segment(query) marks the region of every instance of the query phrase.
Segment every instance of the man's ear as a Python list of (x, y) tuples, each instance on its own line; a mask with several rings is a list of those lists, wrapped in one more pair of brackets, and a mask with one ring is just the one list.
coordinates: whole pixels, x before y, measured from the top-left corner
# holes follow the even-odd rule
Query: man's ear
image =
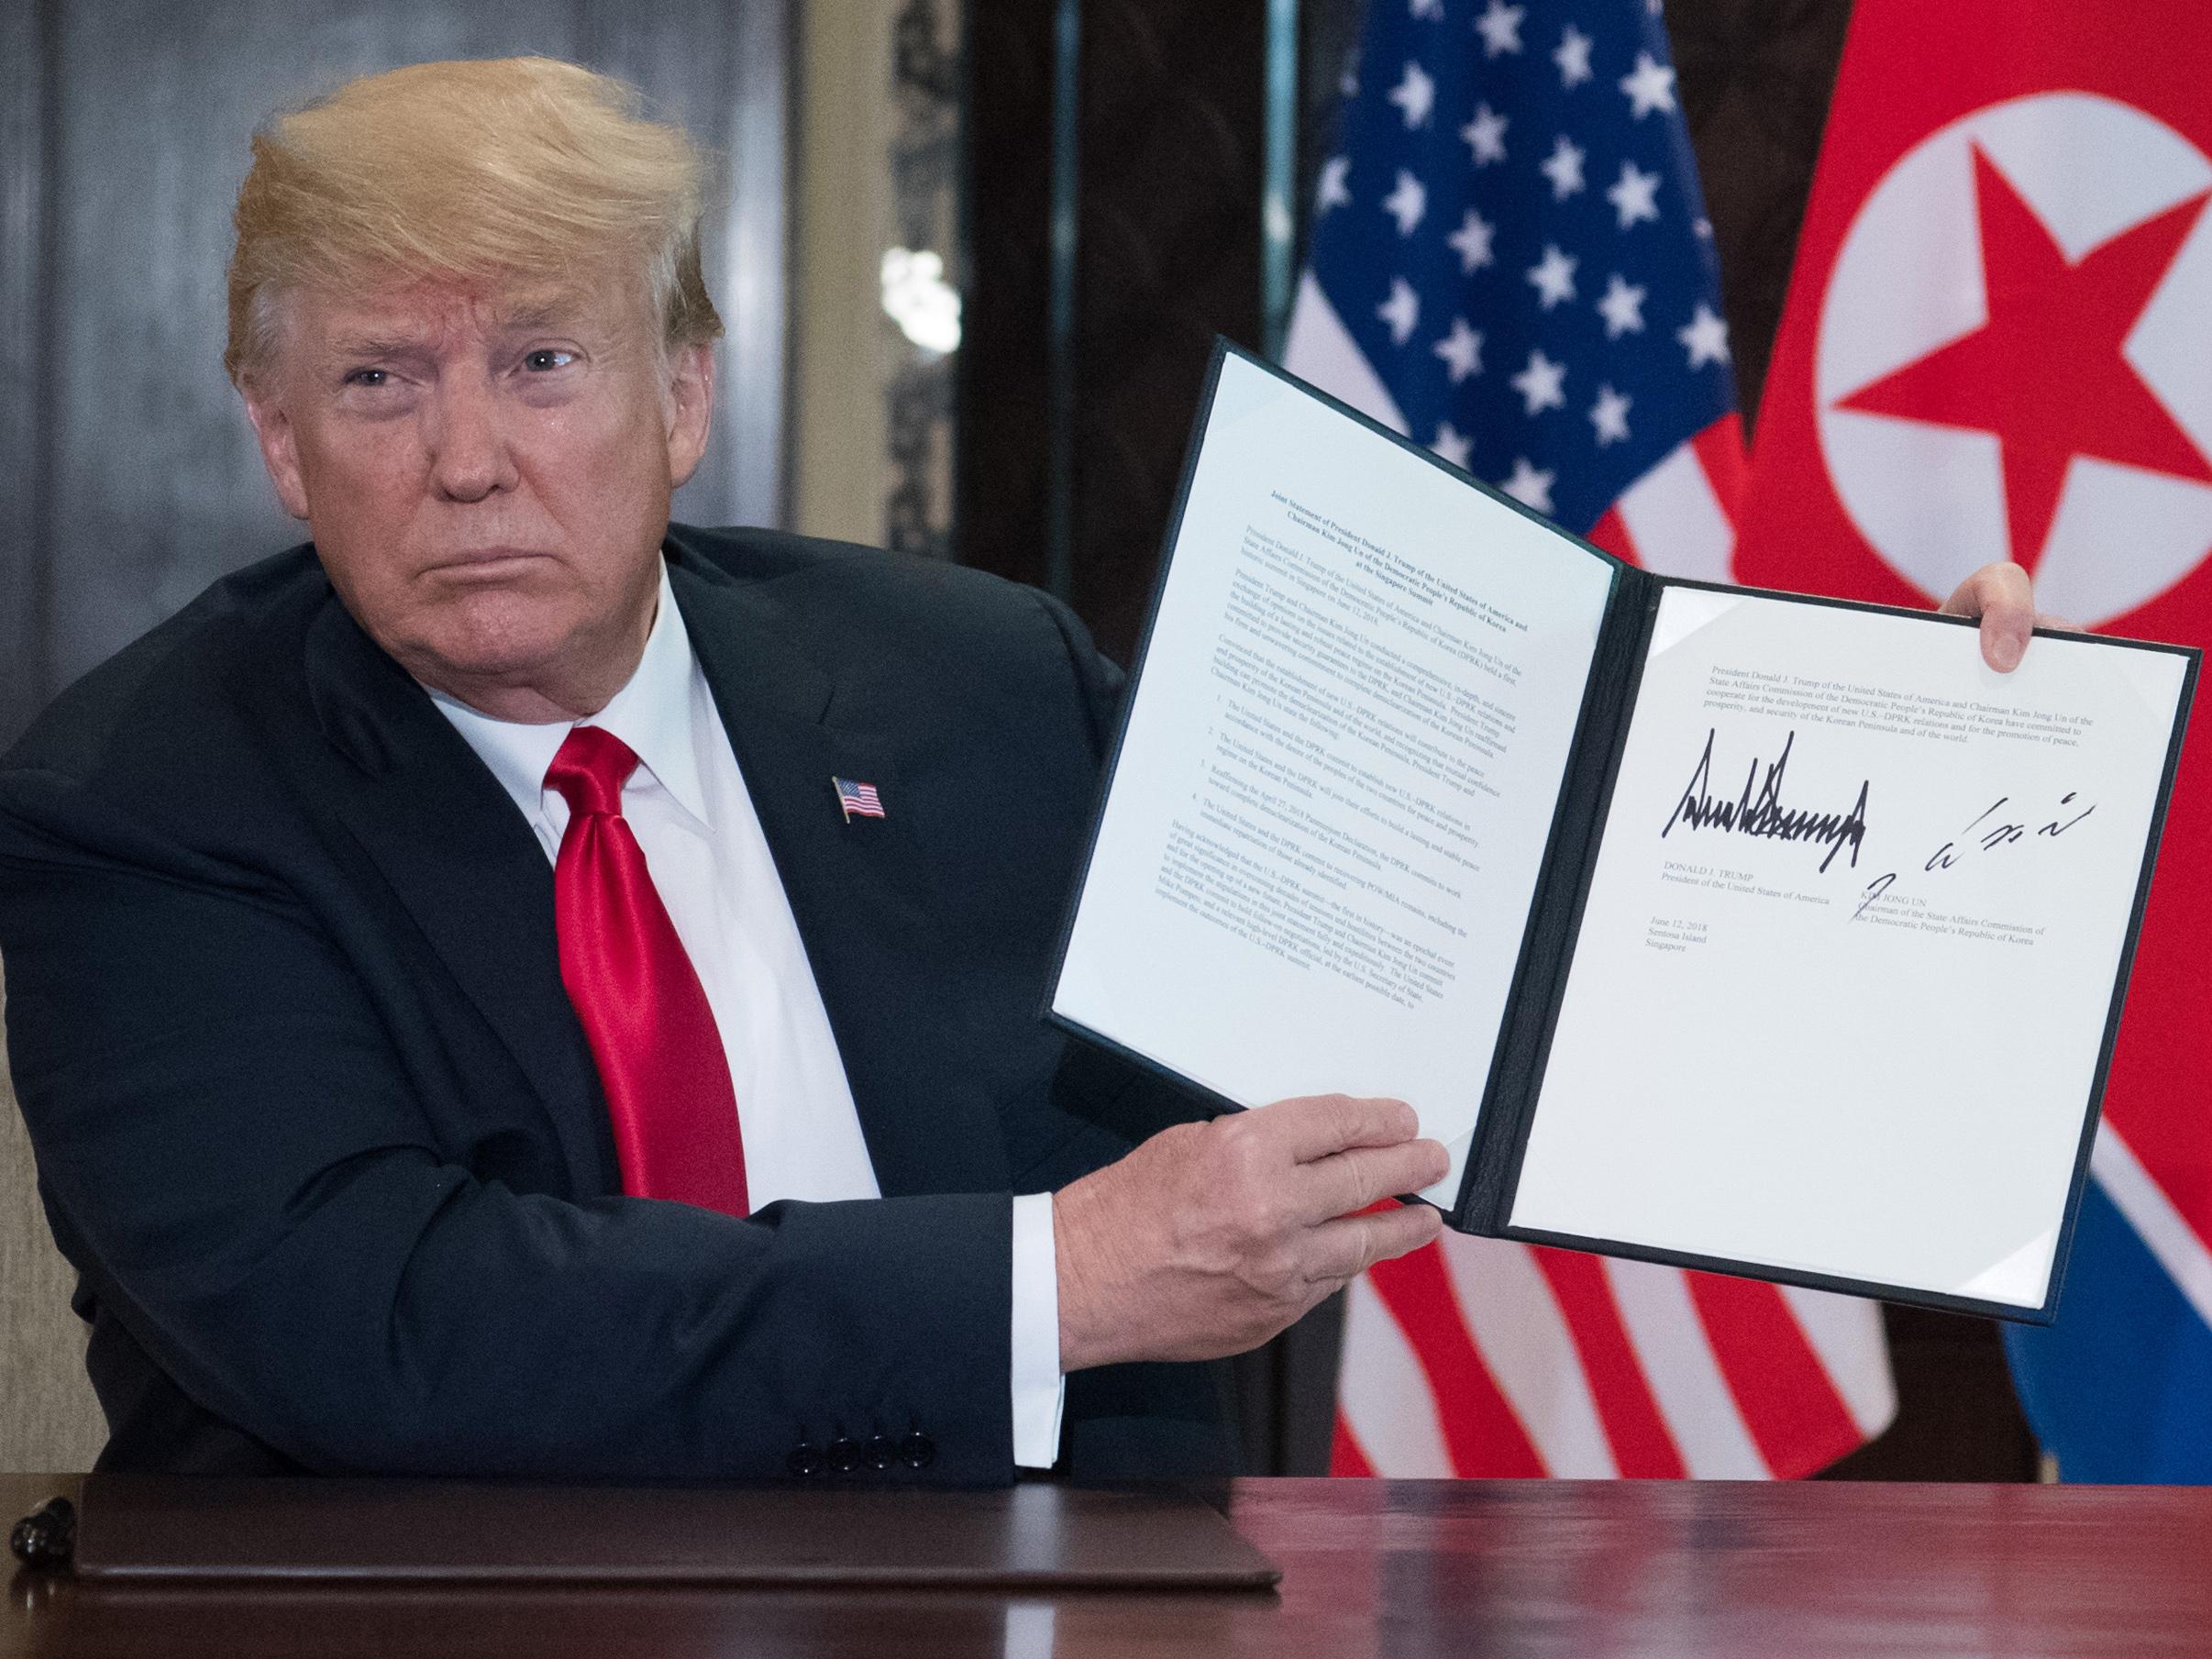
[(675, 348), (670, 355), (667, 404), (669, 411), (668, 443), (671, 488), (680, 487), (692, 476), (705, 452), (712, 424), (714, 380), (714, 363), (711, 342)]
[(304, 522), (309, 518), (308, 497), (299, 459), (296, 435), (287, 413), (264, 382), (240, 387), (249, 417), (254, 426), (263, 459), (282, 504), (292, 516)]

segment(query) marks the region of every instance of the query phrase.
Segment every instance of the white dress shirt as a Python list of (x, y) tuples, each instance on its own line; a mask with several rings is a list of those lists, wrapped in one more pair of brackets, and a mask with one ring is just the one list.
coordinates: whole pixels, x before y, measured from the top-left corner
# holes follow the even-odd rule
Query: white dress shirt
[[(664, 567), (656, 621), (634, 676), (590, 722), (621, 738), (641, 761), (622, 792), (622, 810), (644, 853), (657, 890), (704, 990), (726, 1054), (740, 1122), (749, 1200), (756, 1209), (782, 1199), (827, 1201), (881, 1196), (828, 1018), (756, 811), (689, 640)], [(1065, 1388), (1059, 1370), (1056, 1258), (1050, 1194), (1012, 1199), (1012, 1387), (1014, 1462), (1025, 1467), (1048, 1467), (1056, 1458)], [(575, 722), (530, 724), (498, 721), (434, 690), (435, 703), (499, 780), (554, 859), (570, 815), (566, 799), (543, 785), (547, 770)], [(822, 810), (838, 810), (825, 777)]]

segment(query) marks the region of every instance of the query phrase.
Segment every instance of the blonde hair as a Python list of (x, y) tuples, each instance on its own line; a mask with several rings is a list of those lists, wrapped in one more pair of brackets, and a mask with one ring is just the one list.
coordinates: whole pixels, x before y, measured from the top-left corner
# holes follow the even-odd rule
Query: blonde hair
[(557, 275), (583, 261), (614, 259), (639, 270), (666, 348), (705, 343), (723, 331), (702, 274), (699, 232), (705, 161), (681, 128), (643, 118), (639, 94), (625, 83), (549, 58), (514, 59), (418, 64), (354, 80), (325, 97), (273, 117), (252, 138), (253, 161), (236, 205), (225, 369), (238, 384), (267, 368), (277, 349), (282, 296), (304, 286), (348, 288), (398, 277), (480, 281)]

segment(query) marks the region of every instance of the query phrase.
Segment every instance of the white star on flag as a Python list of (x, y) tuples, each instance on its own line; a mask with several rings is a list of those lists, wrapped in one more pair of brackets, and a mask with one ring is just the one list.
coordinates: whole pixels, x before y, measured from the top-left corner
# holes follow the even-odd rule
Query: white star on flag
[(1460, 254), (1463, 274), (1468, 274), (1493, 262), (1492, 244), (1495, 227), (1471, 208), (1466, 211), (1460, 228), (1447, 238), (1447, 243)]
[(1448, 422), (1440, 426), (1430, 447), (1440, 457), (1464, 470), (1467, 466), (1472, 448), (1473, 438), (1459, 434), (1452, 424)]
[(1595, 304), (1605, 322), (1607, 337), (1613, 340), (1627, 333), (1641, 333), (1644, 326), (1641, 310), (1647, 293), (1643, 286), (1629, 284), (1618, 272), (1610, 276), (1606, 292)]
[(1541, 309), (1548, 312), (1560, 304), (1571, 301), (1576, 297), (1575, 275), (1579, 260), (1565, 254), (1554, 244), (1546, 244), (1541, 262), (1526, 271), (1527, 280), (1538, 289)]
[(1552, 56), (1561, 73), (1563, 87), (1570, 89), (1593, 77), (1589, 58), (1594, 40), (1569, 24), (1564, 31), (1560, 44)]
[(1623, 160), (1620, 180), (1605, 193), (1619, 213), (1619, 229), (1625, 231), (1640, 221), (1657, 221), (1661, 216), (1654, 198), (1663, 178), (1658, 172), (1646, 173), (1638, 170), (1632, 161)]
[(1476, 22), (1475, 29), (1484, 39), (1486, 57), (1493, 59), (1504, 53), (1518, 53), (1522, 50), (1519, 31), (1526, 12), (1525, 6), (1506, 5), (1503, 0), (1491, 0), (1488, 9)]
[(1328, 160), (1322, 168), (1316, 193), (1315, 216), (1319, 217), (1335, 206), (1350, 205), (1353, 199), (1348, 188), (1349, 157), (1336, 156)]
[(1576, 147), (1564, 133), (1558, 137), (1552, 155), (1539, 169), (1552, 182), (1555, 201), (1563, 201), (1585, 189), (1584, 166), (1587, 152)]
[(1730, 362), (1727, 324), (1707, 304), (1699, 303), (1689, 324), (1676, 331), (1676, 337), (1688, 353), (1688, 368), (1694, 370), (1708, 364)]
[(1596, 403), (1587, 414), (1596, 432), (1596, 440), (1601, 448), (1613, 442), (1625, 440), (1631, 437), (1626, 417), (1632, 400), (1618, 393), (1609, 385), (1601, 385)]
[(1460, 136), (1470, 146), (1474, 165), (1477, 168), (1505, 160), (1507, 154), (1503, 138), (1510, 123), (1508, 118), (1492, 111), (1485, 102), (1478, 105), (1471, 121), (1460, 130)]
[(1674, 89), (1676, 75), (1673, 68), (1660, 63), (1647, 51), (1639, 51), (1634, 71), (1619, 83), (1620, 89), (1631, 101), (1633, 116), (1638, 119), (1657, 112), (1673, 112), (1676, 107)]
[(1403, 276), (1393, 278), (1388, 299), (1377, 308), (1376, 315), (1388, 325), (1394, 345), (1404, 346), (1419, 323), (1420, 299), (1418, 293)]
[(1444, 16), (1443, 0), (1410, 0), (1410, 14), (1414, 20), (1441, 21)]
[(1582, 162), (1589, 150), (1577, 150), (1566, 133), (1561, 133), (1558, 143), (1551, 145), (1551, 157), (1536, 171), (1551, 181), (1551, 200), (1565, 201), (1582, 189)]
[(1565, 365), (1550, 361), (1539, 348), (1532, 349), (1528, 364), (1521, 373), (1511, 378), (1510, 383), (1524, 398), (1524, 415), (1532, 417), (1547, 409), (1562, 407), (1565, 402), (1564, 393)]
[(1449, 365), (1449, 381), (1454, 386), (1481, 371), (1480, 355), (1484, 336), (1471, 328), (1464, 316), (1454, 316), (1449, 335), (1433, 346), (1434, 354)]
[(1427, 194), (1425, 187), (1410, 171), (1400, 169), (1395, 188), (1380, 205), (1397, 220), (1400, 237), (1410, 236), (1425, 216)]
[(1549, 514), (1552, 510), (1551, 491), (1556, 478), (1555, 470), (1537, 470), (1523, 457), (1517, 458), (1513, 473), (1499, 485), (1506, 493), (1539, 513)]
[(1399, 106), (1403, 116), (1406, 128), (1410, 130), (1425, 126), (1429, 121), (1434, 100), (1435, 83), (1416, 61), (1407, 61), (1400, 83), (1388, 95), (1388, 101)]

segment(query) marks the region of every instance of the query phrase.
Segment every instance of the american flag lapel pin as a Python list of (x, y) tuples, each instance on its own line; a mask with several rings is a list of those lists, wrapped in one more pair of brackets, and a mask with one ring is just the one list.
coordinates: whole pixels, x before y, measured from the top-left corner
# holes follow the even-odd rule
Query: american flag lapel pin
[(848, 823), (856, 816), (884, 818), (886, 814), (876, 788), (869, 783), (833, 777), (832, 780), (845, 821)]

